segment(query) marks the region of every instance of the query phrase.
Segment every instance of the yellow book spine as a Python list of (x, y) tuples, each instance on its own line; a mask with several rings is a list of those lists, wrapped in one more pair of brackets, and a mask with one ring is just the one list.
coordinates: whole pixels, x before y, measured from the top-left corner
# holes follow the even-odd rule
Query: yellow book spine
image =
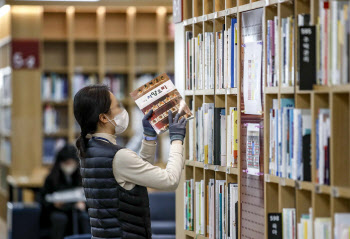
[(205, 145), (204, 148), (204, 157), (205, 155), (204, 162), (206, 164), (208, 164), (208, 145)]

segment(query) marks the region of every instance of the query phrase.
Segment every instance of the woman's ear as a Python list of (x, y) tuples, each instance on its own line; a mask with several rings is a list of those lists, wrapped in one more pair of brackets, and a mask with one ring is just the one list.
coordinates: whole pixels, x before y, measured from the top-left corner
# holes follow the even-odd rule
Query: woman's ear
[(104, 124), (108, 123), (109, 121), (106, 115), (104, 114), (100, 114), (99, 117), (99, 122), (100, 122)]

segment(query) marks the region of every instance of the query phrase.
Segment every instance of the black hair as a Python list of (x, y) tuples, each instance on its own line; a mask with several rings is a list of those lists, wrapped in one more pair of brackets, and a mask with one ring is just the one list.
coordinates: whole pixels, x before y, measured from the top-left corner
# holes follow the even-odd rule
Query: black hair
[(76, 145), (79, 151), (79, 155), (81, 158), (85, 158), (86, 147), (89, 140), (86, 138), (87, 134), (91, 134), (96, 131), (99, 120), (99, 114), (108, 114), (110, 111), (111, 101), (109, 88), (105, 85), (96, 84), (87, 86), (78, 91), (74, 98), (74, 114), (75, 118), (79, 124), (81, 129), (81, 135), (77, 140)]
[[(52, 168), (48, 177), (53, 181), (54, 187), (58, 187), (60, 183), (60, 175), (62, 174), (60, 166), (61, 163), (66, 161), (72, 159), (79, 165), (79, 161), (78, 154), (76, 147), (70, 144), (66, 144), (64, 147), (57, 152), (54, 164)], [(77, 170), (72, 174), (73, 181), (81, 181), (81, 178), (80, 173), (77, 166)]]

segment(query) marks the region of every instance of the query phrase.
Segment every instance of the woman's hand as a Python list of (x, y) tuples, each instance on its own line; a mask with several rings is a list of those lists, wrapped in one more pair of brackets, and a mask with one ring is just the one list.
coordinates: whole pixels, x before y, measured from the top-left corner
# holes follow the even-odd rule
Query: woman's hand
[(80, 210), (83, 211), (86, 209), (86, 204), (83, 202), (78, 202), (75, 204), (75, 208)]
[(182, 143), (184, 139), (186, 134), (186, 126), (187, 122), (185, 117), (184, 117), (179, 121), (180, 114), (178, 112), (176, 115), (174, 119), (173, 120), (172, 112), (170, 109), (168, 113), (169, 127), (169, 133), (171, 142), (175, 141), (176, 140), (181, 140)]
[(64, 203), (62, 202), (55, 202), (54, 205), (57, 209), (61, 209), (63, 207)]
[(149, 121), (149, 119), (153, 113), (153, 109), (152, 109), (143, 117), (142, 122), (144, 131), (143, 133), (148, 136), (153, 137), (157, 136), (157, 133), (156, 132), (152, 126)]

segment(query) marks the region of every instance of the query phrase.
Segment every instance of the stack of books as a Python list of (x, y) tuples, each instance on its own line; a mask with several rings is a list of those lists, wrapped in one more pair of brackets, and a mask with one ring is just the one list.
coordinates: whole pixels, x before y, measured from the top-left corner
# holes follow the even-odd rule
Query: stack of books
[(273, 103), (274, 107), (270, 111), (270, 130), (269, 134), (270, 138), (269, 153), (269, 174), (296, 180), (311, 181), (311, 111), (308, 109), (294, 109), (294, 100), (285, 98), (281, 100), (281, 109), (278, 108), (276, 99)]
[(42, 100), (47, 101), (53, 101), (58, 102), (66, 100), (68, 96), (68, 84), (67, 77), (64, 75), (54, 73), (50, 73), (48, 74), (44, 74), (42, 77)]

